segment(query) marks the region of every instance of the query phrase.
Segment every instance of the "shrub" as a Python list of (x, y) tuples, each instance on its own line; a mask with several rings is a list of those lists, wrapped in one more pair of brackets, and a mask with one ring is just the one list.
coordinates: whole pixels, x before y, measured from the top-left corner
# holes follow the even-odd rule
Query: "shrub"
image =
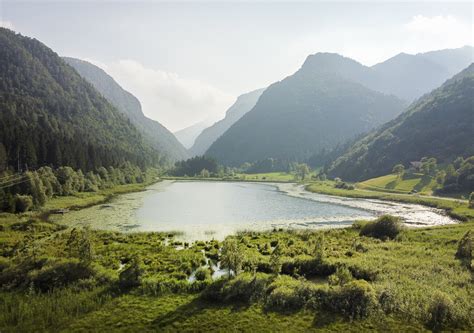
[(339, 266), (341, 267), (337, 267), (336, 272), (333, 274), (329, 276), (329, 284), (332, 285), (339, 285), (341, 286), (347, 283), (352, 280), (352, 275), (348, 268), (344, 266)]
[(306, 305), (310, 301), (314, 298), (318, 291), (316, 286), (303, 280), (297, 280), (288, 276), (279, 276), (269, 285), (267, 292), (268, 296), (266, 300), (265, 307), (270, 310), (281, 311), (295, 311)]
[(266, 288), (271, 283), (272, 276), (264, 273), (258, 273), (254, 275), (250, 273), (243, 273), (231, 280), (225, 279), (220, 279), (214, 282), (205, 289), (201, 295), (205, 299), (215, 301), (234, 301), (249, 302), (252, 300), (258, 300), (264, 296)]
[(195, 273), (195, 279), (198, 281), (203, 281), (211, 279), (211, 274), (209, 269), (205, 267), (201, 267), (197, 269)]
[(333, 291), (326, 300), (326, 304), (332, 311), (340, 313), (352, 319), (362, 318), (367, 316), (376, 308), (377, 302), (376, 293), (370, 284), (363, 280), (356, 280), (350, 282), (343, 286)]
[(294, 276), (298, 275), (302, 275), (306, 277), (321, 276), (328, 276), (332, 274), (336, 271), (336, 267), (334, 265), (330, 264), (323, 260), (302, 257), (292, 261), (288, 261), (283, 263), (281, 269), (281, 273), (284, 274)]
[(402, 226), (400, 218), (389, 215), (383, 215), (373, 222), (370, 222), (362, 226), (360, 230), (360, 236), (368, 236), (384, 240), (387, 239), (393, 239), (402, 231)]
[(141, 281), (141, 277), (143, 273), (143, 268), (142, 270), (141, 264), (138, 258), (133, 258), (129, 263), (128, 267), (121, 272), (119, 276), (119, 284), (120, 288), (125, 289), (136, 287), (140, 285)]
[(434, 330), (438, 330), (453, 323), (455, 315), (454, 310), (454, 304), (452, 300), (444, 293), (437, 291), (434, 296), (429, 307), (428, 312), (429, 317), (428, 326)]
[(31, 196), (27, 195), (22, 195), (16, 194), (15, 197), (15, 212), (20, 213), (28, 211), (33, 207), (33, 200)]
[(228, 269), (230, 275), (232, 272), (235, 276), (239, 274), (242, 268), (242, 264), (243, 262), (244, 256), (237, 241), (233, 238), (229, 238), (224, 241), (222, 249), (221, 260), (221, 267)]
[(467, 231), (463, 236), (459, 242), (456, 254), (455, 255), (456, 258), (461, 260), (462, 264), (467, 267), (471, 269), (473, 256), (472, 254), (473, 248), (473, 238), (471, 232), (472, 231)]
[(301, 299), (297, 296), (296, 288), (285, 285), (283, 285), (273, 289), (267, 299), (266, 306), (268, 309), (281, 311), (284, 310), (296, 310), (302, 307), (303, 303)]
[(80, 280), (90, 278), (94, 276), (94, 271), (90, 266), (83, 263), (76, 259), (61, 259), (61, 260), (49, 262), (39, 270), (33, 270), (28, 274), (30, 283), (43, 292), (52, 290), (59, 287), (63, 287)]

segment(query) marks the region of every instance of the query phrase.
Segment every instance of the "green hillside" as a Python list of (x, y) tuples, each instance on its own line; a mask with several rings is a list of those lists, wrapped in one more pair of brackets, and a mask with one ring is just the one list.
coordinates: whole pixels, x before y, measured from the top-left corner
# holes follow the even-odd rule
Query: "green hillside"
[(117, 166), (127, 161), (139, 166), (155, 164), (158, 158), (156, 151), (143, 142), (142, 136), (130, 122), (124, 117), (103, 97), (71, 67), (64, 62), (57, 54), (37, 40), (22, 36), (4, 28), (0, 28), (0, 152), (0, 166), (15, 168), (34, 168), (45, 165), (57, 166), (68, 165), (75, 169), (92, 170), (102, 166)]
[(184, 159), (188, 156), (187, 151), (171, 132), (158, 122), (148, 118), (143, 114), (140, 102), (137, 98), (127, 91), (122, 88), (117, 82), (104, 71), (98, 67), (88, 62), (73, 58), (64, 57), (63, 59), (70, 65), (85, 79), (89, 82), (114, 106), (132, 122), (141, 133), (146, 141), (162, 155), (172, 161)]
[(330, 175), (340, 177), (346, 180), (362, 180), (387, 174), (391, 172), (394, 165), (401, 163), (408, 166), (411, 161), (418, 161), (423, 157), (435, 157), (439, 163), (449, 163), (459, 156), (467, 157), (474, 154), (474, 64), (471, 64), (468, 68), (449, 80), (440, 87), (412, 104), (407, 111), (392, 121), (358, 141), (333, 163), (329, 169)]
[(395, 173), (383, 176), (374, 178), (361, 182), (357, 183), (357, 188), (378, 191), (400, 193), (418, 193), (431, 195), (438, 186), (434, 179), (425, 179), (422, 174), (417, 174), (400, 177)]
[[(215, 158), (223, 164), (237, 166), (243, 163), (270, 158), (294, 161), (305, 160), (324, 149), (330, 149), (393, 118), (401, 112), (405, 104), (400, 99), (371, 90), (332, 71), (334, 61), (342, 66), (358, 68), (362, 66), (354, 61), (335, 54), (319, 54), (309, 58), (295, 74), (275, 83), (266, 89), (253, 109), (246, 114), (213, 143), (206, 154)], [(331, 67), (324, 66), (324, 62), (331, 62)], [(318, 65), (313, 64), (318, 60)]]
[(190, 150), (193, 155), (201, 155), (205, 153), (210, 146), (236, 122), (245, 114), (253, 108), (264, 90), (265, 89), (259, 89), (242, 95), (238, 97), (236, 101), (226, 112), (225, 118), (215, 123), (202, 131), (202, 133), (196, 138), (194, 143)]

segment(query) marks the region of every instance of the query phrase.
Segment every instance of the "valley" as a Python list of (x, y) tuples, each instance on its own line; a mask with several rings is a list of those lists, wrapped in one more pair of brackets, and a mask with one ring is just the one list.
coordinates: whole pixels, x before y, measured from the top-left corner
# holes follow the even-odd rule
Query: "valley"
[(472, 44), (472, 3), (325, 3), (183, 2), (79, 1), (63, 3), (5, 1), (1, 6), (0, 25), (0, 332), (473, 332), (474, 326), (474, 51)]

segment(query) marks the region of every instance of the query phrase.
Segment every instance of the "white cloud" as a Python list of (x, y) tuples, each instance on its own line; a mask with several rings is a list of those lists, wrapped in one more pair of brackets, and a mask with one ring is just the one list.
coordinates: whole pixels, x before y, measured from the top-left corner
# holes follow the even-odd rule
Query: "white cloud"
[(13, 30), (14, 30), (14, 26), (12, 22), (10, 21), (6, 21), (0, 20), (0, 27), (7, 28)]
[(140, 100), (144, 113), (149, 117), (158, 121), (171, 130), (175, 131), (206, 119), (216, 120), (222, 117), (227, 109), (235, 99), (235, 97), (216, 88), (211, 85), (201, 81), (182, 77), (175, 73), (149, 68), (134, 60), (122, 60), (106, 63), (95, 60), (85, 59), (103, 69), (110, 75), (125, 89), (131, 92)]
[(463, 21), (452, 15), (441, 15), (428, 17), (423, 15), (416, 15), (411, 18), (411, 20), (403, 26), (407, 38), (412, 44), (417, 43), (419, 48), (426, 50), (430, 49), (451, 48), (474, 44), (474, 25), (470, 22)]

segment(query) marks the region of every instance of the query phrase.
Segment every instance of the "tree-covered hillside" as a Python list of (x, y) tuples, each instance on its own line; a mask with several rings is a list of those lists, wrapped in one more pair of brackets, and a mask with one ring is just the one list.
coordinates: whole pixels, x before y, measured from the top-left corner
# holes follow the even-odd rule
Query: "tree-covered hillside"
[(211, 145), (214, 142), (237, 121), (245, 114), (253, 108), (264, 90), (265, 89), (259, 89), (239, 96), (236, 101), (226, 112), (225, 118), (219, 121), (202, 131), (202, 132), (196, 139), (190, 151), (192, 155), (203, 155)]
[(401, 163), (408, 167), (411, 161), (418, 161), (423, 157), (435, 157), (439, 163), (450, 162), (459, 156), (469, 156), (474, 155), (474, 64), (471, 64), (468, 68), (446, 82), (440, 87), (411, 105), (408, 110), (398, 117), (354, 144), (349, 150), (332, 164), (329, 171), (331, 175), (336, 176), (349, 180), (360, 180), (383, 175), (391, 172), (394, 165)]
[(130, 122), (126, 119), (86, 81), (82, 78), (53, 51), (37, 40), (22, 36), (6, 29), (0, 28), (0, 151), (3, 151), (0, 163), (15, 168), (34, 168), (44, 165), (60, 166), (65, 165), (84, 170), (91, 170), (103, 166), (117, 166), (127, 161), (139, 166), (154, 165), (158, 157), (155, 151), (144, 143), (140, 134)]
[(143, 114), (140, 102), (136, 97), (124, 89), (110, 76), (104, 71), (98, 67), (88, 62), (73, 58), (64, 57), (63, 59), (70, 65), (75, 68), (78, 73), (95, 87), (104, 97), (130, 120), (142, 134), (145, 140), (161, 154), (166, 157), (171, 161), (185, 159), (188, 155), (186, 150), (170, 131), (168, 130), (158, 122), (148, 118)]
[[(345, 78), (339, 71), (348, 71), (354, 68), (348, 59), (334, 54), (320, 54), (319, 66), (314, 66), (315, 56), (305, 62), (301, 69), (291, 76), (270, 86), (264, 92), (253, 109), (246, 114), (218, 139), (211, 146), (206, 154), (216, 158), (219, 162), (234, 166), (267, 158), (275, 158), (283, 160), (305, 160), (324, 149), (330, 149), (335, 146), (393, 118), (401, 112), (405, 106), (404, 102), (394, 96), (390, 96), (371, 90), (356, 82)], [(336, 67), (338, 71), (331, 71)]]

